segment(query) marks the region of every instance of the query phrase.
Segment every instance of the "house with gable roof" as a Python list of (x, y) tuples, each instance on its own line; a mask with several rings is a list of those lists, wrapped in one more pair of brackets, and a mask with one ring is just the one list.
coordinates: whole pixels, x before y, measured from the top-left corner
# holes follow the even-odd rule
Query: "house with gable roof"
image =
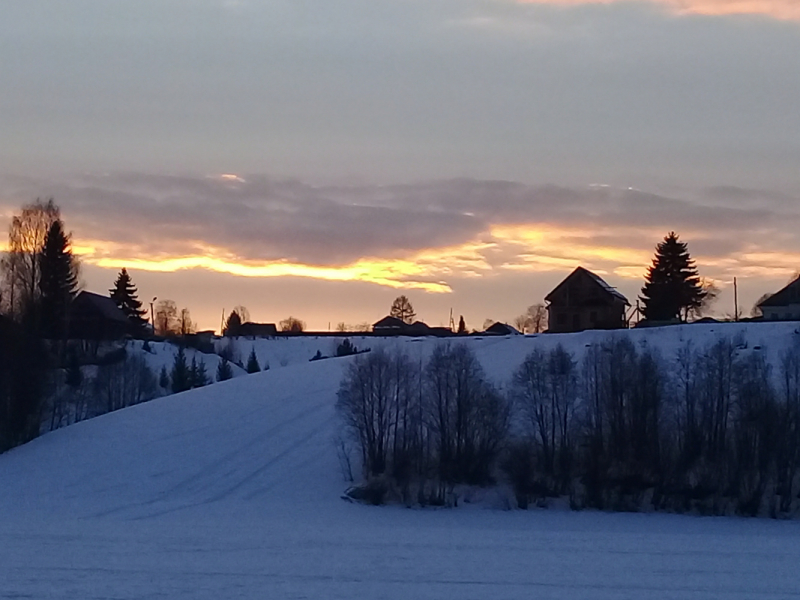
[(582, 267), (578, 267), (546, 297), (548, 316), (548, 332), (555, 333), (577, 332), (589, 329), (619, 329), (628, 327), (626, 312), (630, 304), (624, 295), (604, 281), (601, 277)]

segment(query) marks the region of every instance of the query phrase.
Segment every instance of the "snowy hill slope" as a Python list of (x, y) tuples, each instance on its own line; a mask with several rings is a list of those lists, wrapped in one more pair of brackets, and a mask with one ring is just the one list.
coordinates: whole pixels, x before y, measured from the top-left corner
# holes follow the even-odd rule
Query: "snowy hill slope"
[[(302, 337), (289, 340), (237, 340), (244, 356), (254, 342), (261, 361), (277, 359), (270, 371), (155, 400), (53, 432), (0, 457), (0, 597), (207, 598), (531, 598), (797, 598), (800, 587), (799, 523), (645, 515), (486, 510), (467, 507), (457, 510), (409, 510), (397, 507), (374, 508), (346, 503), (339, 498), (345, 486), (333, 444), (335, 395), (341, 374), (352, 358), (307, 362), (321, 341)], [(766, 352), (772, 362), (798, 337), (795, 324), (703, 325), (615, 333), (658, 348), (667, 357), (690, 338), (700, 347), (722, 336), (741, 335), (742, 352)], [(575, 335), (472, 339), (450, 342), (471, 344), (488, 372), (499, 383), (504, 383), (529, 350), (562, 344), (577, 356), (608, 333), (589, 332)], [(413, 355), (425, 356), (440, 340), (370, 339), (363, 345), (399, 345)], [(281, 368), (280, 356), (290, 357)]]
[[(335, 395), (343, 370), (352, 357), (308, 362), (321, 344), (314, 337), (278, 340), (237, 340), (238, 349), (245, 357), (254, 344), (261, 363), (288, 356), (287, 366), (155, 400), (71, 426), (44, 436), (0, 458), (0, 510), (35, 509), (82, 515), (118, 512), (137, 515), (227, 500), (321, 502), (337, 499), (347, 483), (342, 480), (333, 442)], [(401, 338), (356, 338), (357, 346), (399, 347), (414, 357), (424, 358), (439, 343), (465, 343), (474, 349), (490, 378), (504, 386), (527, 353), (536, 348), (548, 349), (562, 343), (579, 361), (587, 348), (613, 336), (628, 336), (634, 343), (651, 345), (668, 358), (690, 339), (697, 348), (712, 343), (721, 336), (739, 338), (742, 352), (762, 352), (776, 365), (781, 352), (800, 338), (793, 323), (695, 325), (660, 329), (556, 335), (471, 338), (452, 340)]]

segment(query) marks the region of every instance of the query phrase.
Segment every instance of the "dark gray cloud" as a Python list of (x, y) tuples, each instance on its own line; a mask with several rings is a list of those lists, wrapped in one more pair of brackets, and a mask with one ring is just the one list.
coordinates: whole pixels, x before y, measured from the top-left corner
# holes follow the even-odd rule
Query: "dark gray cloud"
[(800, 130), (800, 46), (799, 25), (756, 18), (675, 17), (648, 2), (569, 8), (494, 0), (255, 0), (233, 3), (211, 0), (6, 0), (0, 25), (0, 101), (3, 110), (1, 159), (6, 168), (36, 173), (60, 168), (270, 172), (280, 175), (353, 177), (379, 181), (461, 176), (575, 184), (604, 183), (652, 188), (655, 183), (714, 185), (721, 183), (798, 191), (797, 168), (800, 152), (793, 132)]
[[(68, 224), (80, 239), (108, 241), (135, 249), (140, 258), (160, 258), (201, 254), (208, 247), (229, 253), (233, 259), (266, 261), (283, 260), (318, 265), (343, 265), (365, 257), (404, 258), (424, 249), (448, 247), (478, 241), (492, 241), (490, 231), (497, 225), (564, 229), (559, 242), (568, 247), (584, 246), (651, 249), (665, 232), (675, 229), (691, 239), (695, 251), (707, 256), (724, 257), (753, 246), (792, 236), (800, 224), (800, 202), (759, 190), (701, 190), (696, 197), (712, 196), (712, 201), (672, 198), (640, 191), (598, 187), (582, 189), (466, 179), (386, 186), (316, 186), (305, 182), (246, 175), (241, 179), (123, 173), (66, 178), (55, 182), (16, 178), (0, 179), (0, 187), (7, 214), (34, 197), (54, 197), (62, 207)], [(751, 209), (749, 198), (776, 197), (774, 204)], [(509, 261), (508, 251), (495, 252), (497, 262)], [(492, 263), (492, 251), (483, 252)]]

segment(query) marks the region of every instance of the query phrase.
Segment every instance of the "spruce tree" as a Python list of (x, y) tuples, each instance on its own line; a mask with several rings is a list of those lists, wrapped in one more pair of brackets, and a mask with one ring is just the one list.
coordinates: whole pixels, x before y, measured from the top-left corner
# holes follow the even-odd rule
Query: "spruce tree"
[(197, 371), (198, 367), (197, 364), (196, 357), (193, 357), (190, 364), (189, 371), (189, 387), (192, 388), (199, 387), (197, 384)]
[(646, 282), (642, 290), (643, 315), (646, 320), (663, 321), (676, 319), (686, 320), (690, 312), (702, 307), (709, 293), (704, 289), (694, 262), (691, 258), (686, 243), (679, 241), (679, 236), (671, 231), (656, 248), (655, 258), (646, 275)]
[(223, 357), (218, 365), (216, 376), (216, 380), (219, 382), (228, 380), (233, 378), (233, 372), (230, 364), (227, 359)]
[(49, 227), (39, 258), (40, 280), (39, 279), (42, 335), (55, 339), (66, 337), (67, 317), (69, 306), (76, 294), (78, 288), (77, 265), (72, 254), (70, 238), (64, 231), (63, 222), (57, 218)]
[(72, 389), (76, 389), (80, 387), (83, 381), (83, 375), (78, 358), (77, 353), (73, 351), (69, 353), (67, 365), (65, 372), (65, 384)]
[(242, 320), (238, 311), (234, 309), (229, 315), (223, 328), (223, 336), (230, 337), (234, 337), (238, 336), (242, 325)]
[(175, 357), (171, 375), (172, 392), (177, 393), (191, 389), (191, 372), (187, 364), (184, 349), (180, 347)]
[(261, 371), (255, 351), (253, 346), (246, 365), (246, 370), (248, 374), (253, 374)]
[(208, 385), (210, 382), (208, 377), (207, 370), (204, 360), (200, 359), (196, 364), (196, 365), (193, 377), (194, 379), (194, 387), (202, 387)]
[(465, 334), (466, 332), (466, 326), (465, 321), (463, 316), (464, 315), (460, 316), (457, 332), (459, 334)]
[(166, 366), (162, 366), (159, 378), (159, 386), (165, 390), (167, 390), (170, 386), (170, 380), (169, 375), (167, 371)]
[(109, 290), (111, 298), (122, 311), (128, 317), (131, 322), (138, 326), (144, 325), (145, 321), (144, 317), (146, 312), (142, 307), (142, 303), (138, 298), (138, 291), (126, 269), (127, 268), (123, 268), (118, 275), (113, 288)]

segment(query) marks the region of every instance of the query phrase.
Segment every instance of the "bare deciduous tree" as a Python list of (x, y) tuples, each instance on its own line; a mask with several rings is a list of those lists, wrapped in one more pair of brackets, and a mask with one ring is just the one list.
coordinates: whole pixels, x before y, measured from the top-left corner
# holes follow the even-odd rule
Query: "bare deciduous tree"
[(162, 336), (170, 336), (179, 334), (181, 330), (178, 309), (176, 303), (171, 300), (166, 299), (158, 301), (155, 311), (155, 334)]
[(290, 316), (283, 320), (279, 322), (279, 327), (280, 331), (284, 332), (299, 333), (304, 331), (306, 327), (305, 323), (301, 320)]
[(190, 312), (188, 308), (183, 308), (180, 312), (178, 322), (180, 336), (181, 335), (183, 336), (191, 334), (195, 332), (195, 327), (191, 318)]
[(416, 316), (414, 309), (409, 299), (405, 295), (401, 295), (393, 301), (390, 311), (390, 316), (394, 317), (408, 324), (412, 324)]
[(39, 199), (35, 203), (23, 206), (21, 214), (13, 217), (9, 230), (8, 251), (2, 262), (4, 295), (7, 314), (15, 319), (33, 321), (35, 326), (37, 319), (36, 312), (40, 295), (39, 285), (40, 281), (40, 262), (39, 257), (52, 224), (60, 218), (60, 209), (51, 198), (46, 203)]
[(520, 331), (524, 333), (530, 333), (535, 334), (544, 332), (547, 328), (547, 309), (542, 303), (529, 306), (524, 314), (517, 316), (514, 320), (514, 326)]

